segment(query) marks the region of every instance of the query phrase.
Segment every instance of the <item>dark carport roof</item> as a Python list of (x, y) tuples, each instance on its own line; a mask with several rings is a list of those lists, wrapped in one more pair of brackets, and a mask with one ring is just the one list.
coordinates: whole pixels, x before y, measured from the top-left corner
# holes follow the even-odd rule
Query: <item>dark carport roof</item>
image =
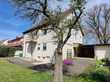
[(86, 44), (81, 46), (110, 46), (110, 44), (87, 44), (89, 45)]

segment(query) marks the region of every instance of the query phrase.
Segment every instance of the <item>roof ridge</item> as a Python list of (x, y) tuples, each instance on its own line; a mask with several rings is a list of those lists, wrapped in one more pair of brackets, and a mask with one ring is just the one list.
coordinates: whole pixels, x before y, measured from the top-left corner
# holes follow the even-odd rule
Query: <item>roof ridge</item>
[[(49, 24), (47, 20), (46, 22), (44, 18), (44, 21), (40, 24), (36, 26), (34, 26), (31, 28), (23, 32), (23, 34), (25, 34), (29, 32), (34, 31), (34, 30), (39, 29), (44, 26), (48, 26)], [(72, 13), (72, 9), (70, 9), (72, 8), (68, 9), (63, 12), (62, 12), (64, 16), (64, 17), (71, 13)]]

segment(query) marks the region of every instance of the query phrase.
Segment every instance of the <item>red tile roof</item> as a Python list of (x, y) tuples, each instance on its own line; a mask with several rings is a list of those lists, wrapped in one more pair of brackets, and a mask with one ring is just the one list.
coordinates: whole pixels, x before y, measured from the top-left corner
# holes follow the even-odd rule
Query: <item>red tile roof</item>
[(16, 39), (10, 40), (8, 42), (8, 46), (12, 47), (16, 47), (24, 45), (23, 44), (23, 37), (17, 37)]

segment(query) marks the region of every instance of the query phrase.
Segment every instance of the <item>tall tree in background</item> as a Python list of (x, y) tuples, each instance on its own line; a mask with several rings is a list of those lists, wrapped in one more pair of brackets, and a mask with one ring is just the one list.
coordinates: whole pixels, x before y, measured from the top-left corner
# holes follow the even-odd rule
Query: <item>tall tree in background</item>
[[(78, 23), (83, 12), (84, 7), (85, 3), (85, 0), (70, 0), (71, 3), (69, 11), (73, 11), (71, 13), (71, 19), (64, 19), (66, 15), (63, 12), (62, 14), (61, 8), (56, 9), (52, 10), (50, 6), (50, 1), (52, 5), (53, 4), (55, 4), (51, 2), (55, 0), (11, 0), (17, 8), (19, 8), (24, 16), (31, 19), (32, 21), (33, 19), (35, 23), (41, 19), (46, 19), (46, 24), (50, 25), (48, 26), (50, 27), (42, 27), (39, 29), (45, 29), (50, 30), (54, 32), (57, 39), (57, 47), (55, 51), (55, 65), (54, 76), (54, 80), (52, 81), (57, 82), (63, 82), (63, 74), (62, 69), (63, 65), (62, 58), (62, 50), (64, 46), (67, 42), (70, 37), (71, 37), (71, 33), (72, 29), (77, 29)], [(59, 0), (57, 1), (61, 1), (63, 0)], [(66, 4), (65, 2), (64, 4)]]
[(110, 6), (106, 4), (102, 4), (98, 6), (94, 6), (93, 10), (92, 8), (91, 11), (87, 12), (87, 18), (86, 22), (87, 26), (85, 29), (86, 29), (86, 33), (89, 34), (90, 34), (94, 37), (91, 38), (95, 37), (95, 39), (96, 39), (98, 43), (102, 44), (106, 44), (110, 43)]

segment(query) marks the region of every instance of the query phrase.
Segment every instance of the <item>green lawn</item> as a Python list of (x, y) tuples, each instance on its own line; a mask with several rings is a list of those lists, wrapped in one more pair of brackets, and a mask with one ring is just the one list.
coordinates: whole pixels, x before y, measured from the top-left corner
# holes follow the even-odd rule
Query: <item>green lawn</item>
[[(27, 69), (14, 64), (9, 63), (9, 62), (4, 59), (0, 59), (0, 82), (52, 82), (51, 79), (52, 81), (52, 76), (45, 72), (37, 72), (30, 70), (32, 69)], [(73, 78), (70, 78), (66, 77), (65, 82), (85, 82), (85, 80), (81, 78), (82, 79), (74, 79), (73, 81)]]
[(0, 82), (49, 82), (47, 81), (51, 79), (49, 75), (47, 73), (41, 72), (35, 72), (31, 70), (24, 68), (21, 67), (13, 64), (11, 64), (5, 60), (4, 59), (0, 59)]
[[(45, 72), (37, 72), (30, 70), (32, 69), (27, 69), (14, 64), (9, 63), (9, 62), (4, 59), (0, 59), (0, 82), (52, 82), (52, 76)], [(106, 68), (104, 67), (105, 68), (100, 67), (102, 68), (98, 68), (97, 70), (95, 69), (91, 69), (96, 71), (94, 71), (91, 73), (81, 76), (75, 77), (76, 78), (72, 77), (66, 77), (65, 75), (65, 79), (64, 82), (110, 82), (110, 78), (109, 80), (110, 75), (110, 71)]]

